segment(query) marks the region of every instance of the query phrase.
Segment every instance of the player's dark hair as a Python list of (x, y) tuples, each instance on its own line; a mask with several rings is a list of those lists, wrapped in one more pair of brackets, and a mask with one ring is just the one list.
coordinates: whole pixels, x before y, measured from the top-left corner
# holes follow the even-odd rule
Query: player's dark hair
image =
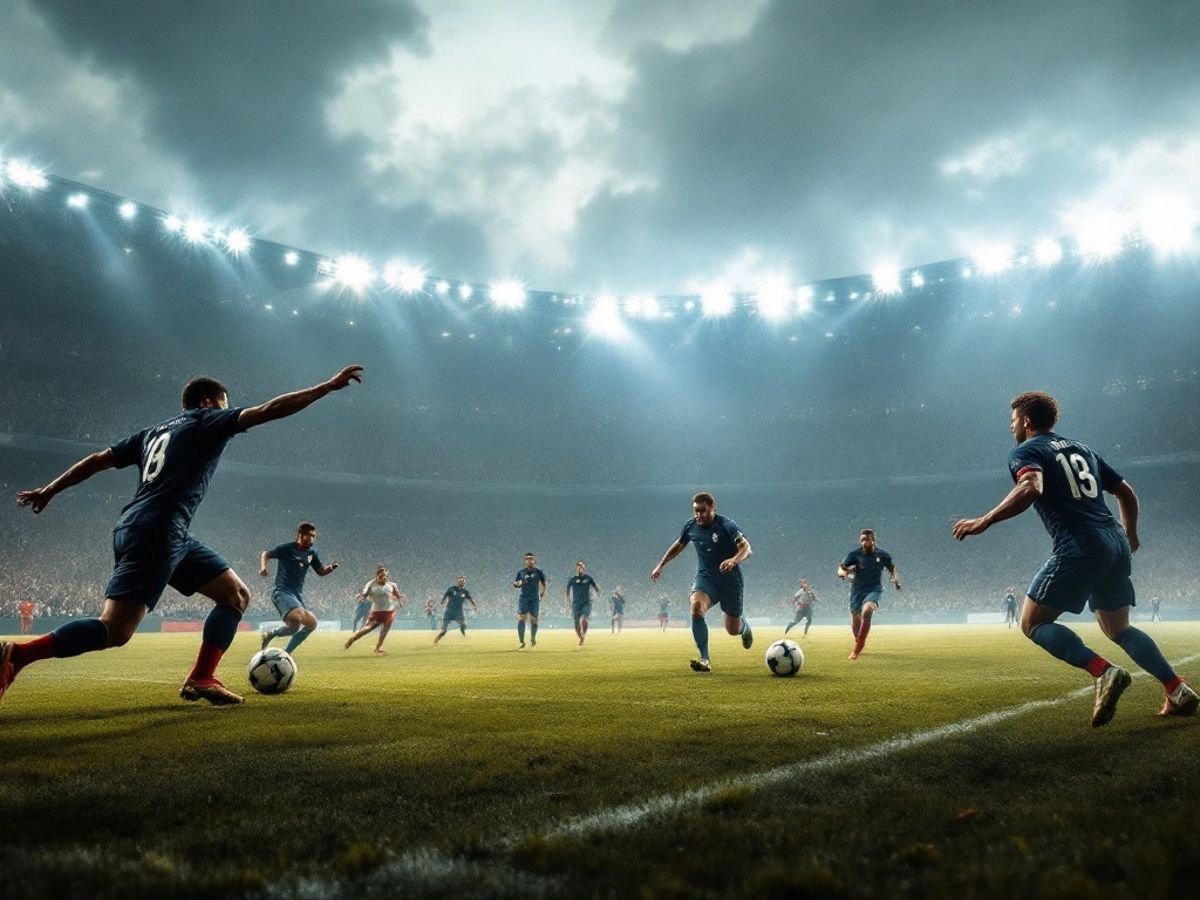
[(692, 500), (693, 504), (699, 503), (705, 505), (715, 507), (716, 503), (715, 497), (711, 494), (707, 492), (700, 492), (695, 494)]
[(297, 534), (315, 533), (317, 529), (314, 523), (308, 522), (301, 522), (297, 527)]
[(876, 534), (874, 530), (869, 528), (865, 528), (860, 531), (860, 537), (867, 535), (874, 537)]
[(526, 552), (528, 553), (525, 553), (523, 558), (536, 558), (535, 554), (531, 552)]
[(227, 388), (220, 382), (210, 377), (198, 377), (189, 381), (182, 390), (181, 401), (184, 409), (199, 408), (206, 399), (216, 403), (224, 395), (228, 394)]
[(1011, 401), (1011, 408), (1018, 411), (1019, 415), (1028, 418), (1032, 427), (1040, 431), (1049, 430), (1056, 424), (1059, 414), (1059, 408), (1055, 399), (1047, 393), (1034, 391), (1020, 394)]

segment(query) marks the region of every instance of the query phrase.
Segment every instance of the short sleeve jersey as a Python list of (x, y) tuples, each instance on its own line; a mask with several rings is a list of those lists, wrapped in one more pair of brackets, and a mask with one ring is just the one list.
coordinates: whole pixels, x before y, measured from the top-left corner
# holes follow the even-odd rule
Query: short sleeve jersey
[(364, 587), (363, 592), (371, 602), (373, 611), (390, 611), (396, 608), (392, 590), (398, 590), (394, 582), (389, 581), (381, 585), (374, 579)]
[(18, 616), (28, 618), (34, 616), (34, 602), (27, 600), (19, 601), (18, 608)]
[(454, 618), (462, 618), (464, 611), (464, 603), (472, 598), (468, 589), (455, 585), (447, 588), (442, 598), (446, 601), (445, 615)]
[(540, 568), (535, 567), (531, 569), (523, 568), (518, 571), (513, 580), (520, 585), (520, 599), (528, 601), (538, 600), (540, 596), (539, 585), (546, 585), (546, 577)]
[(667, 616), (669, 613), (669, 609), (670, 605), (669, 601), (663, 600), (665, 601), (660, 601), (659, 607), (659, 616)]
[(1016, 603), (1016, 599), (1014, 594), (1010, 593), (1005, 596), (1006, 608), (1009, 609), (1015, 609)]
[(293, 594), (298, 597), (302, 596), (304, 581), (310, 567), (323, 568), (315, 547), (303, 548), (296, 542), (289, 542), (278, 545), (267, 552), (268, 558), (278, 560), (275, 582), (275, 588)]
[(842, 564), (844, 568), (853, 569), (855, 574), (851, 587), (851, 597), (860, 597), (868, 594), (882, 591), (882, 571), (894, 569), (894, 564), (888, 552), (878, 547), (870, 554), (865, 553), (859, 546), (848, 553)]
[(797, 609), (806, 609), (810, 608), (815, 600), (815, 594), (811, 591), (800, 590), (795, 593), (794, 598), (795, 605)]
[(585, 604), (590, 600), (592, 588), (598, 590), (598, 586), (590, 574), (585, 573), (581, 575), (575, 575), (570, 578), (568, 584), (571, 594), (572, 604), (577, 605)]
[(709, 526), (702, 526), (692, 517), (681, 529), (679, 541), (683, 543), (692, 543), (696, 550), (698, 559), (698, 575), (718, 579), (730, 578), (742, 582), (741, 566), (736, 566), (728, 573), (720, 572), (719, 567), (721, 562), (735, 555), (738, 542), (745, 539), (738, 526), (730, 518), (717, 514)]
[(111, 447), (110, 451), (117, 469), (139, 465), (139, 483), (133, 499), (122, 509), (116, 528), (135, 527), (164, 528), (179, 525), (187, 528), (205, 494), (225, 446), (233, 436), (245, 430), (240, 423), (241, 409), (216, 409), (198, 408), (186, 410), (166, 421), (137, 433)]
[(624, 612), (625, 600), (623, 594), (613, 593), (610, 598), (610, 606), (614, 612)]
[(1041, 471), (1043, 476), (1043, 492), (1034, 505), (1052, 541), (1055, 555), (1076, 555), (1086, 553), (1090, 546), (1109, 537), (1118, 526), (1103, 497), (1103, 492), (1114, 490), (1123, 478), (1097, 454), (1085, 445), (1053, 433), (1034, 435), (1013, 449), (1008, 458), (1009, 471), (1015, 481), (1029, 470)]

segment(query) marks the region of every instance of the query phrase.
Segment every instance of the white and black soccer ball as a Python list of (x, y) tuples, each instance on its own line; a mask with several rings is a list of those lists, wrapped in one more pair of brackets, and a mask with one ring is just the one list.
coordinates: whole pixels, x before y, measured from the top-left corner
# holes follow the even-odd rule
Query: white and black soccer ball
[(765, 655), (765, 664), (774, 675), (782, 677), (790, 677), (799, 673), (803, 666), (804, 660), (804, 655), (800, 646), (792, 640), (782, 639), (771, 644), (767, 649)]
[(296, 663), (286, 651), (278, 648), (268, 648), (255, 654), (250, 661), (248, 668), (248, 677), (251, 684), (258, 692), (265, 694), (278, 694), (287, 691), (294, 682), (297, 672)]

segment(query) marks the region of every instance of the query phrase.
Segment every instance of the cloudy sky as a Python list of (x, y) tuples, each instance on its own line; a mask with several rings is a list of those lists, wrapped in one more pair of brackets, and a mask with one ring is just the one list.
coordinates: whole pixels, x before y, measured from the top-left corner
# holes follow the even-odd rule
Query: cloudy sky
[(164, 208), (208, 213), (250, 225), (261, 236), (325, 253), (355, 251), (416, 261), (439, 275), (478, 281), (517, 275), (533, 287), (573, 291), (679, 291), (716, 277), (742, 288), (771, 273), (801, 281), (868, 270), (883, 261), (911, 265), (957, 255), (979, 243), (1068, 233), (1075, 221), (1115, 211), (1132, 215), (1153, 197), (1200, 198), (1200, 3), (1164, 0), (1016, 2), (856, 2), (852, 0), (474, 0), (357, 0), (353, 3), (261, 0), (6, 0), (0, 6), (0, 156), (29, 158), (53, 172)]

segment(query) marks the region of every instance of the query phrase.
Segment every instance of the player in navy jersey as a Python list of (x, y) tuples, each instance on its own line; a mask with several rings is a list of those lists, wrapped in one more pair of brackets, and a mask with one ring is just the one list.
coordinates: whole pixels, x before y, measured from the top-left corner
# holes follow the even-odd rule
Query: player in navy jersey
[(817, 595), (811, 588), (808, 579), (801, 578), (799, 585), (799, 590), (792, 596), (791, 601), (794, 607), (794, 617), (785, 628), (785, 635), (803, 619), (805, 623), (803, 635), (807, 635), (812, 622), (813, 614), (813, 607), (818, 601)]
[(690, 598), (693, 636), (699, 651), (699, 658), (690, 662), (691, 668), (697, 672), (711, 672), (708, 648), (708, 628), (704, 615), (716, 604), (722, 608), (726, 633), (741, 636), (743, 647), (748, 650), (753, 644), (752, 630), (743, 614), (743, 578), (740, 564), (753, 553), (750, 544), (733, 521), (716, 513), (716, 500), (710, 493), (702, 492), (695, 495), (692, 502), (693, 516), (683, 527), (679, 537), (668, 549), (650, 575), (651, 581), (657, 581), (666, 565), (691, 543), (695, 546), (698, 558), (698, 569), (692, 587)]
[(610, 608), (610, 632), (614, 634), (619, 633), (622, 629), (626, 603), (621, 586), (617, 587), (611, 596), (609, 604)]
[(222, 557), (187, 533), (228, 440), (249, 429), (299, 412), (317, 400), (361, 380), (362, 366), (346, 367), (328, 380), (301, 391), (284, 394), (255, 407), (229, 409), (227, 388), (213, 378), (195, 378), (183, 388), (181, 412), (110, 447), (81, 459), (46, 486), (17, 493), (18, 504), (40, 514), (57, 494), (108, 469), (138, 465), (139, 481), (133, 499), (122, 511), (113, 534), (115, 564), (100, 617), (69, 622), (49, 634), (22, 644), (0, 641), (0, 698), (24, 666), (49, 657), (67, 657), (127, 644), (148, 610), (153, 610), (168, 584), (184, 595), (200, 592), (216, 604), (205, 621), (199, 655), (179, 694), (187, 701), (203, 699), (218, 705), (241, 703), (244, 698), (226, 689), (215, 676), (216, 666), (231, 644), (250, 598), (249, 589)]
[(665, 633), (670, 620), (670, 602), (669, 597), (665, 595), (660, 595), (659, 606), (658, 620), (660, 624), (660, 633)]
[(317, 619), (303, 602), (303, 587), (307, 573), (310, 568), (322, 577), (331, 574), (338, 566), (338, 562), (323, 565), (315, 548), (317, 533), (315, 525), (309, 522), (303, 522), (298, 526), (295, 541), (283, 543), (261, 553), (260, 562), (260, 575), (265, 578), (269, 575), (268, 560), (277, 560), (276, 578), (271, 594), (271, 600), (284, 624), (280, 628), (263, 633), (260, 649), (266, 649), (274, 638), (287, 636), (291, 638), (285, 649), (291, 655), (317, 627)]
[(519, 639), (519, 649), (525, 648), (525, 630), (527, 617), (530, 624), (530, 646), (536, 646), (540, 603), (545, 593), (547, 581), (543, 572), (536, 565), (536, 556), (532, 553), (525, 553), (524, 558), (524, 566), (514, 577), (512, 584), (513, 588), (519, 590), (517, 622), (517, 631)]
[(1160, 613), (1161, 607), (1161, 601), (1159, 596), (1156, 595), (1151, 598), (1151, 623), (1158, 623), (1162, 622)]
[(444, 610), (441, 630), (435, 637), (433, 642), (435, 646), (444, 637), (451, 622), (457, 622), (462, 636), (466, 636), (464, 603), (469, 602), (473, 610), (477, 611), (477, 606), (470, 593), (466, 588), (466, 576), (461, 574), (457, 577), (455, 585), (450, 587), (444, 592), (443, 599)]
[[(1030, 584), (1021, 612), (1022, 633), (1054, 656), (1091, 674), (1096, 681), (1091, 725), (1100, 727), (1112, 719), (1120, 696), (1132, 681), (1129, 673), (1089, 649), (1076, 633), (1055, 621), (1064, 612), (1081, 613), (1086, 603), (1092, 609), (1103, 633), (1126, 652), (1141, 667), (1162, 682), (1167, 696), (1159, 715), (1193, 715), (1200, 704), (1200, 697), (1174, 672), (1151, 637), (1128, 623), (1136, 595), (1131, 581), (1131, 556), (1138, 548), (1139, 499), (1129, 484), (1103, 459), (1084, 444), (1054, 433), (1059, 411), (1055, 399), (1042, 391), (1019, 394), (1012, 402), (1011, 429), (1018, 445), (1009, 455), (1009, 471), (1016, 485), (994, 509), (980, 517), (960, 520), (953, 525), (952, 535), (959, 541), (1035, 507), (1053, 541), (1052, 555)], [(1122, 519), (1118, 524), (1107, 505), (1101, 491), (1115, 495)]]
[(886, 569), (896, 590), (902, 590), (899, 574), (889, 553), (876, 546), (876, 535), (873, 529), (863, 529), (860, 533), (860, 547), (849, 552), (837, 570), (838, 578), (851, 580), (850, 607), (851, 627), (855, 642), (848, 659), (855, 660), (861, 654), (871, 628), (872, 620), (882, 596), (882, 572)]
[(1017, 616), (1017, 611), (1016, 598), (1014, 589), (1009, 588), (1005, 598), (1005, 617), (1006, 625), (1009, 629), (1016, 622)]
[(576, 574), (569, 579), (566, 588), (566, 596), (571, 608), (571, 613), (579, 647), (583, 646), (587, 633), (593, 598), (599, 595), (599, 587), (591, 575), (587, 573), (584, 561), (580, 560), (576, 562)]

